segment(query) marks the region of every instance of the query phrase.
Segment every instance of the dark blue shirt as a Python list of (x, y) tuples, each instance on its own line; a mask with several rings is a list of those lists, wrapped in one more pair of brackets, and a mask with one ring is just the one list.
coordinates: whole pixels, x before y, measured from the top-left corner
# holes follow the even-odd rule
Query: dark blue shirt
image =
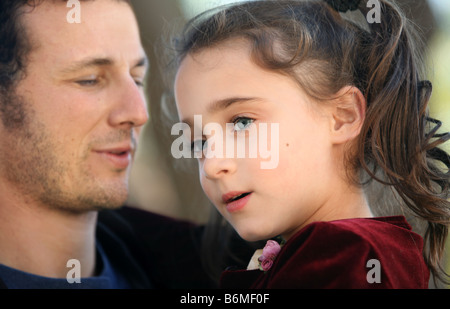
[[(125, 289), (130, 288), (128, 281), (117, 271), (113, 268), (107, 256), (99, 243), (97, 241), (97, 261), (99, 268), (99, 275), (87, 278), (81, 278), (81, 283), (69, 283), (66, 278), (60, 279), (44, 277), (17, 270), (4, 265), (0, 264), (0, 276), (7, 288), (12, 289)], [(68, 268), (68, 272), (72, 269)]]

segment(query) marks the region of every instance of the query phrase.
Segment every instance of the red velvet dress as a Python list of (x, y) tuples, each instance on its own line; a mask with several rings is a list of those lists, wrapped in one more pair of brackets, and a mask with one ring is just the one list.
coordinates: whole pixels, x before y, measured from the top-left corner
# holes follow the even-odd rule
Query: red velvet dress
[[(422, 255), (423, 241), (419, 235), (413, 232), (403, 216), (374, 218), (338, 220), (329, 222), (317, 222), (308, 225), (287, 241), (276, 258), (271, 269), (266, 272), (259, 270), (228, 270), (223, 273), (221, 279), (221, 287), (233, 289), (247, 288), (254, 289), (323, 288), (358, 288), (362, 289), (375, 288), (428, 288), (429, 272)], [(379, 264), (367, 263), (373, 259)], [(379, 279), (377, 284), (374, 279)]]

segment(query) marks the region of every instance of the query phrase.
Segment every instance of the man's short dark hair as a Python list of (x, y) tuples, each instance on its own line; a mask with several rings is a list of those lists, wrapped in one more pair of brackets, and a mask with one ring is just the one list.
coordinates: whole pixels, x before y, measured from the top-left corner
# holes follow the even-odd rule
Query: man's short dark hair
[[(22, 7), (27, 6), (32, 8), (47, 0), (0, 0), (0, 104), (2, 100), (2, 96), (12, 90), (17, 83), (24, 76), (25, 72), (27, 56), (31, 49), (31, 44), (27, 36), (26, 29), (21, 23), (20, 16), (23, 12)], [(129, 0), (116, 0), (129, 3)], [(67, 2), (67, 0), (58, 0), (61, 2)]]
[[(32, 49), (32, 44), (29, 35), (29, 30), (22, 24), (21, 15), (25, 13), (24, 7), (32, 9), (45, 1), (62, 2), (66, 2), (69, 0), (0, 0), (0, 118), (5, 128), (10, 129), (22, 128), (27, 119), (27, 111), (25, 107), (25, 101), (21, 98), (17, 96), (15, 91), (18, 84), (26, 75), (26, 71), (28, 56)], [(114, 0), (118, 2), (125, 2), (130, 3), (130, 0)], [(83, 1), (96, 1), (94, 0), (80, 0)]]
[(21, 11), (20, 9), (30, 1), (24, 0), (4, 0), (0, 2), (0, 84), (0, 95), (1, 95), (10, 90), (15, 83), (19, 78), (20, 73), (23, 72), (25, 65), (25, 57), (29, 51), (29, 44), (25, 34), (25, 30), (18, 19)]

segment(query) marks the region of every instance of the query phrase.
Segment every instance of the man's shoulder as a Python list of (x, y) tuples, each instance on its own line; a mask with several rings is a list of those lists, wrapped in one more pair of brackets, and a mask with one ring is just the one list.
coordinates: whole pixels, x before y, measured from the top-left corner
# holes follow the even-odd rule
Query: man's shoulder
[[(97, 230), (103, 229), (128, 242), (132, 238), (137, 240), (142, 244), (147, 244), (156, 249), (156, 247), (166, 247), (175, 239), (183, 238), (187, 241), (192, 242), (198, 241), (203, 227), (188, 221), (173, 218), (146, 210), (128, 206), (124, 206), (119, 209), (102, 211), (99, 214)], [(146, 246), (147, 250), (150, 247)]]
[(208, 288), (217, 286), (209, 278), (203, 269), (200, 256), (200, 250), (203, 227), (184, 220), (180, 220), (130, 206), (125, 206), (119, 209), (100, 211), (97, 230), (97, 239), (101, 242), (109, 242), (111, 248), (116, 243), (124, 247), (128, 251), (131, 258), (137, 262), (144, 272), (148, 274), (156, 287), (161, 288)]
[(137, 229), (140, 231), (158, 230), (163, 227), (166, 228), (190, 228), (194, 225), (192, 223), (172, 218), (166, 216), (142, 209), (130, 206), (125, 206), (114, 210), (104, 210), (99, 212), (98, 223), (118, 232), (130, 232)]

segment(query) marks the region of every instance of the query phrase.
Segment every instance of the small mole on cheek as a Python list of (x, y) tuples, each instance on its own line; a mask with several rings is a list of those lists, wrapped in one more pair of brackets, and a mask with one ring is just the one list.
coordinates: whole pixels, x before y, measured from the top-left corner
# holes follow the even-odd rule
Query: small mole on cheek
[(287, 142), (286, 147), (289, 147), (291, 145), (288, 143)]

